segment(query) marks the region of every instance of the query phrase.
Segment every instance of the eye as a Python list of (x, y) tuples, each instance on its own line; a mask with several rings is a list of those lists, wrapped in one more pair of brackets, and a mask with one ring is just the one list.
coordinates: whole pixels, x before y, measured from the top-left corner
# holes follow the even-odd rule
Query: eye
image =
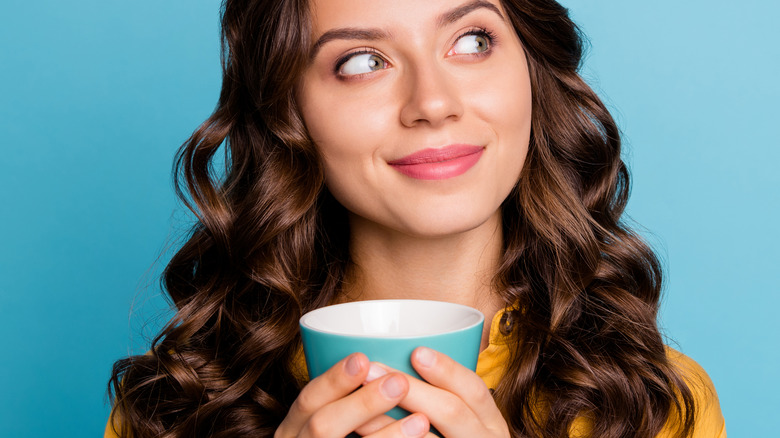
[(448, 55), (477, 54), (488, 52), (491, 48), (492, 38), (488, 32), (483, 30), (476, 31), (471, 31), (459, 37), (452, 49), (448, 53)]
[(383, 58), (376, 54), (371, 52), (359, 52), (348, 55), (346, 60), (339, 62), (337, 69), (338, 74), (344, 76), (351, 76), (369, 73), (387, 68), (387, 63)]

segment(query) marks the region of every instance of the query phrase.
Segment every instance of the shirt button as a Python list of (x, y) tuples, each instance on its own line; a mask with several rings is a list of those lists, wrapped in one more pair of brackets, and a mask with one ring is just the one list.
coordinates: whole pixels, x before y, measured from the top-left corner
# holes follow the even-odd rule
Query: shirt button
[(505, 311), (501, 317), (499, 326), (500, 330), (503, 335), (507, 335), (511, 333), (514, 324), (514, 319), (511, 315), (511, 311)]

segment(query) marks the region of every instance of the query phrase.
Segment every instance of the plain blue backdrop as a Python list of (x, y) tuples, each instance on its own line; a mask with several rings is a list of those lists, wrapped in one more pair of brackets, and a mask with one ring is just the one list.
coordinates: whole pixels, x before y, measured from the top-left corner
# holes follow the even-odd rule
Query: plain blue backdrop
[[(148, 340), (167, 316), (156, 278), (190, 220), (172, 196), (170, 170), (174, 151), (214, 109), (220, 85), (217, 0), (118, 1), (114, 0), (20, 0), (5, 2), (0, 23), (0, 331), (5, 334), (0, 371), (0, 437), (101, 436), (108, 410), (104, 394), (112, 363), (125, 354), (145, 352)], [(780, 142), (777, 135), (780, 95), (780, 34), (775, 30), (780, 2), (751, 0), (736, 2), (693, 0), (684, 1), (564, 1), (592, 42), (582, 74), (601, 95), (621, 125), (634, 184), (629, 212), (665, 260), (667, 279), (661, 324), (673, 344), (702, 364), (716, 383), (731, 437), (753, 437), (777, 434), (772, 421), (779, 408), (780, 328), (777, 311), (780, 301), (780, 237), (778, 231)]]

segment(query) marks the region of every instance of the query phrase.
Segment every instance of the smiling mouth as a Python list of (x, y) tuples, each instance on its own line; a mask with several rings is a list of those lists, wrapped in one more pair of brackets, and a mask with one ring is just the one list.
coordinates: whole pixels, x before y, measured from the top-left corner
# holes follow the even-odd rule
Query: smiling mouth
[(414, 179), (427, 180), (439, 180), (453, 178), (466, 172), (478, 162), (484, 150), (482, 146), (458, 144), (436, 149), (432, 148), (422, 150), (396, 160), (388, 161), (389, 165), (399, 172)]

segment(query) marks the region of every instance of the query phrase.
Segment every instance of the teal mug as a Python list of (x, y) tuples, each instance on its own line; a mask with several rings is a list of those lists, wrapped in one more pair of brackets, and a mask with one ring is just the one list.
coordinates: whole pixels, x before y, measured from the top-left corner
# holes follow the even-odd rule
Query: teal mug
[[(424, 346), (445, 354), (472, 371), (476, 370), (484, 318), (482, 312), (467, 306), (446, 302), (422, 300), (372, 300), (333, 305), (314, 310), (301, 317), (300, 323), (304, 352), (310, 379), (313, 379), (326, 371), (343, 358), (355, 352), (362, 352), (372, 361), (381, 363), (420, 379), (411, 365), (411, 354), (416, 347)], [(386, 414), (398, 419), (410, 414), (397, 406)]]

